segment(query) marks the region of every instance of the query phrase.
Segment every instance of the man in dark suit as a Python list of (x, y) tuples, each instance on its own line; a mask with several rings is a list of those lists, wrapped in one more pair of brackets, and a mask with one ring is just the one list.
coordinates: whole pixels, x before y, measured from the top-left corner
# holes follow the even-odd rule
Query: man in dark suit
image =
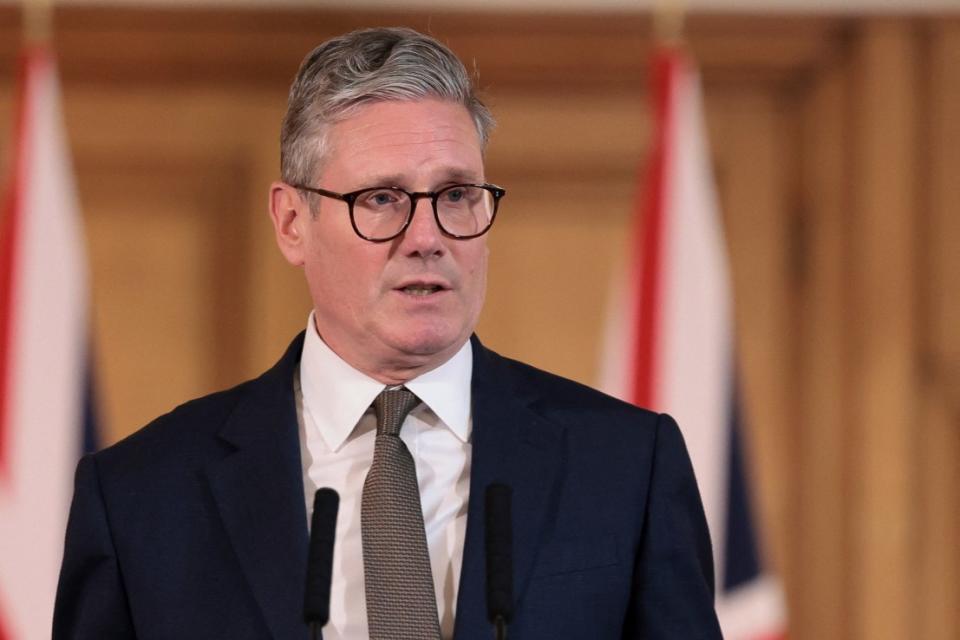
[[(54, 618), (54, 638), (306, 638), (302, 613), (311, 493), (320, 486), (340, 492), (327, 638), (488, 638), (484, 553), (484, 489), (496, 481), (512, 487), (513, 603), (510, 636), (517, 639), (598, 638), (696, 639), (721, 637), (713, 609), (713, 577), (710, 542), (694, 476), (680, 433), (670, 417), (647, 412), (489, 351), (472, 334), (483, 303), (488, 252), (485, 239), (505, 190), (486, 182), (482, 153), (492, 122), (459, 60), (439, 42), (407, 29), (377, 29), (350, 33), (321, 45), (306, 58), (292, 87), (281, 139), (281, 180), (271, 187), (270, 209), (278, 245), (289, 262), (303, 269), (314, 305), (305, 330), (270, 371), (235, 388), (184, 404), (115, 446), (80, 461)], [(392, 397), (408, 402), (390, 432)], [(412, 503), (414, 516), (393, 519), (395, 503)], [(413, 488), (413, 494), (394, 494), (397, 484)]]

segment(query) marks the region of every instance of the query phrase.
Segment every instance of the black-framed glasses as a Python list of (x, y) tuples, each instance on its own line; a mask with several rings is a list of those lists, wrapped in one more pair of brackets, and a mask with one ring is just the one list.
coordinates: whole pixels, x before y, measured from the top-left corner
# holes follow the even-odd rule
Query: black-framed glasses
[(299, 185), (290, 185), (298, 189), (347, 202), (352, 226), (357, 235), (366, 240), (374, 242), (385, 242), (400, 236), (409, 226), (418, 200), (426, 198), (431, 201), (436, 223), (444, 234), (454, 239), (465, 240), (479, 237), (489, 230), (495, 218), (500, 200), (507, 191), (493, 184), (454, 184), (434, 192), (409, 192), (397, 187), (373, 187), (346, 193), (338, 193), (324, 189)]

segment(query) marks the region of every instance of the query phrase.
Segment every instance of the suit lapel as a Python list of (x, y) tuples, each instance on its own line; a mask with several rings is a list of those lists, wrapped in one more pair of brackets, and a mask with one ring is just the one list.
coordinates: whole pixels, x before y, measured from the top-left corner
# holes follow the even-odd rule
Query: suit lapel
[(233, 452), (208, 468), (208, 479), (224, 525), (250, 587), (274, 638), (304, 638), (307, 628), (301, 623), (305, 580), (306, 555), (308, 542), (296, 413), (293, 392), (293, 376), (302, 348), (302, 333), (278, 364), (260, 378), (252, 382), (245, 401), (239, 405), (220, 432), (220, 437), (234, 448)]
[[(275, 367), (251, 384), (247, 397), (221, 429), (220, 436), (234, 450), (206, 470), (211, 489), (226, 530), (252, 592), (275, 639), (305, 638), (307, 627), (301, 622), (308, 538), (293, 383), (293, 375), (302, 350), (302, 333)], [(490, 637), (486, 613), (484, 530), (484, 496), (486, 487), (493, 482), (503, 482), (513, 488), (514, 602), (521, 600), (554, 508), (563, 448), (563, 431), (530, 408), (536, 397), (524, 392), (514, 377), (515, 371), (473, 338), (473, 443), (470, 498), (455, 629), (457, 639)]]
[(545, 529), (554, 510), (558, 475), (562, 460), (563, 430), (547, 422), (529, 407), (535, 398), (524, 394), (499, 356), (488, 351), (474, 337), (473, 406), (473, 444), (469, 508), (455, 630), (456, 638), (489, 637), (490, 629), (486, 613), (486, 581), (484, 535), (484, 498), (486, 487), (493, 482), (503, 482), (513, 489), (512, 516), (514, 573), (514, 604), (521, 599), (530, 576)]

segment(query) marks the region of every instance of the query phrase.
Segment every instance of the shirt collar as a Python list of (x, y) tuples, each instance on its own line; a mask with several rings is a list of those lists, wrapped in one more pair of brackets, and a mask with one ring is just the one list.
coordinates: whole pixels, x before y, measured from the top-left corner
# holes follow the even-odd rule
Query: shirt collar
[(418, 396), (429, 409), (463, 442), (467, 442), (470, 436), (471, 418), (472, 345), (468, 339), (461, 348), (449, 359), (438, 367), (423, 374), (407, 382), (405, 386)]
[[(330, 349), (320, 337), (311, 311), (308, 320), (300, 367), (300, 375), (304, 406), (313, 418), (329, 448), (335, 452), (344, 444), (377, 395), (384, 389), (385, 385), (356, 370)], [(451, 358), (436, 368), (404, 384), (463, 442), (468, 442), (470, 435), (472, 349), (469, 339)]]

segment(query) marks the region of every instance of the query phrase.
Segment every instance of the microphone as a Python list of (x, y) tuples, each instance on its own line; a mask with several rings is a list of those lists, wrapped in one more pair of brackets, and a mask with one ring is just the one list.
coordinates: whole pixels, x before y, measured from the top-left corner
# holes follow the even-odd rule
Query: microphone
[(513, 610), (513, 596), (512, 521), (511, 512), (512, 490), (508, 485), (501, 483), (492, 483), (486, 488), (485, 501), (485, 534), (488, 620), (494, 625), (496, 640), (505, 640), (507, 623), (511, 620)]
[(311, 637), (318, 638), (318, 631), (329, 620), (330, 595), (332, 574), (333, 554), (339, 498), (338, 492), (330, 488), (321, 488), (316, 491), (313, 511), (306, 577), (306, 584), (304, 604), (304, 621), (311, 626)]

